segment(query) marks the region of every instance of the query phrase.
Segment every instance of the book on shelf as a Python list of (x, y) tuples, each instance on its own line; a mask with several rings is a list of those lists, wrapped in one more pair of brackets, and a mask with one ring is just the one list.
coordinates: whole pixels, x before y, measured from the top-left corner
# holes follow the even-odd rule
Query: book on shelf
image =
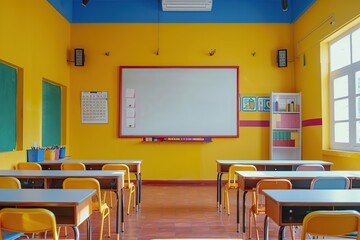
[(295, 98), (281, 98), (279, 99), (278, 99), (273, 102), (273, 106), (274, 112), (299, 112), (299, 103), (298, 105)]
[(273, 146), (284, 147), (295, 147), (297, 146), (298, 138), (298, 134), (297, 132), (283, 131), (274, 131), (273, 134)]

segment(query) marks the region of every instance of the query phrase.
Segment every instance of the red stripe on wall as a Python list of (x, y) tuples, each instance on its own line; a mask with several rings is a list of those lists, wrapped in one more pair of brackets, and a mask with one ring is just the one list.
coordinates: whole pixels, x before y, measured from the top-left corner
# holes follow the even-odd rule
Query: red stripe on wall
[(316, 126), (322, 125), (322, 118), (315, 118), (317, 119), (312, 119), (304, 120), (302, 123), (302, 125), (303, 127)]
[[(268, 120), (240, 120), (240, 124), (239, 122), (240, 127), (269, 127), (270, 125), (270, 121)], [(302, 121), (302, 126), (304, 127), (317, 126), (321, 126), (322, 124), (322, 118), (317, 118), (315, 119), (310, 119)]]
[(269, 127), (270, 125), (270, 121), (268, 120), (240, 120), (240, 127)]

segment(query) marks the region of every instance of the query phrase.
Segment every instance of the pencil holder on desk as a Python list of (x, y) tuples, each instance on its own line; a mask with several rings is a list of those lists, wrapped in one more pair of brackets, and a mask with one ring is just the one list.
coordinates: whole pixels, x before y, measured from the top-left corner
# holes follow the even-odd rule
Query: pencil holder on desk
[(44, 151), (46, 150), (42, 149), (28, 149), (27, 152), (27, 161), (30, 162), (40, 162), (44, 161)]
[(57, 147), (53, 150), (55, 150), (55, 160), (59, 160), (59, 154), (60, 148)]
[(45, 152), (45, 160), (55, 160), (55, 149), (46, 149)]
[(61, 159), (65, 158), (66, 152), (66, 147), (60, 147), (59, 152), (59, 159)]

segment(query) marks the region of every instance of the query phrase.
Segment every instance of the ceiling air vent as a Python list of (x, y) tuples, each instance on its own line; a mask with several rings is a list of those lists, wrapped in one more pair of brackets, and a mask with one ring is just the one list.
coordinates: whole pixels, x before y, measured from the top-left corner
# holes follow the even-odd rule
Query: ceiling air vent
[(162, 7), (163, 11), (211, 11), (212, 7), (212, 0), (162, 0)]

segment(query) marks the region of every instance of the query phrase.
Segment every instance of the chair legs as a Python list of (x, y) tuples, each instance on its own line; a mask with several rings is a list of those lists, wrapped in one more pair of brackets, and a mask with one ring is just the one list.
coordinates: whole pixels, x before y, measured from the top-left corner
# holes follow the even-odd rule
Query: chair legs
[(110, 210), (111, 209), (107, 208), (102, 211), (104, 212), (101, 212), (102, 218), (100, 228), (100, 238), (98, 239), (102, 240), (103, 232), (103, 227), (106, 216), (108, 220), (108, 237), (109, 239), (111, 235), (110, 228)]
[[(98, 239), (102, 240), (103, 232), (103, 227), (106, 216), (108, 220), (108, 238), (110, 238), (111, 234), (111, 230), (110, 225), (111, 227), (110, 216), (110, 210), (111, 209), (107, 208), (106, 209), (105, 208), (101, 214), (102, 215), (101, 217), (100, 234), (100, 238)], [(67, 227), (64, 227), (64, 232), (66, 238), (67, 236)], [(58, 227), (58, 235), (60, 235), (61, 229), (61, 227)]]
[[(259, 234), (256, 218), (257, 218), (257, 215), (253, 210), (251, 206), (249, 213), (249, 220), (248, 218), (249, 226), (249, 234), (248, 239), (251, 239), (252, 235), (252, 222), (253, 222), (255, 230), (255, 232), (256, 240), (258, 240), (260, 239)], [(294, 231), (293, 226), (289, 226), (290, 234), (292, 240), (295, 240)]]
[(135, 195), (135, 186), (133, 186), (133, 187), (129, 189), (129, 195), (128, 206), (127, 213), (129, 216), (130, 211), (131, 203), (132, 196), (133, 198), (133, 208), (135, 208), (136, 204), (136, 197), (132, 195)]
[(257, 214), (254, 212), (253, 212), (252, 208), (250, 208), (249, 215), (249, 239), (251, 239), (252, 233), (252, 224), (251, 224), (253, 221), (254, 225), (256, 237), (256, 240), (259, 240), (260, 239), (259, 236), (258, 228), (256, 220)]
[(227, 214), (230, 215), (230, 211), (229, 196), (229, 189), (226, 187), (225, 186), (224, 193), (224, 209), (228, 210), (227, 211)]
[(111, 209), (113, 206), (112, 195), (112, 191), (104, 191), (103, 198), (104, 202), (106, 202), (107, 192), (109, 193), (110, 205), (109, 205)]
[[(66, 238), (67, 236), (67, 227), (64, 227), (64, 234)], [(60, 236), (61, 231), (61, 227), (58, 227), (58, 236)]]
[[(136, 191), (136, 187), (135, 186), (129, 189), (129, 195), (128, 204), (127, 213), (129, 216), (131, 204), (131, 200), (133, 197), (133, 208), (135, 208), (136, 204), (136, 197), (134, 196)], [(112, 193), (114, 192), (110, 191), (104, 191), (104, 193), (103, 197), (104, 201), (106, 201), (107, 193), (109, 193), (110, 204), (110, 208), (112, 208), (113, 204), (112, 203)]]

